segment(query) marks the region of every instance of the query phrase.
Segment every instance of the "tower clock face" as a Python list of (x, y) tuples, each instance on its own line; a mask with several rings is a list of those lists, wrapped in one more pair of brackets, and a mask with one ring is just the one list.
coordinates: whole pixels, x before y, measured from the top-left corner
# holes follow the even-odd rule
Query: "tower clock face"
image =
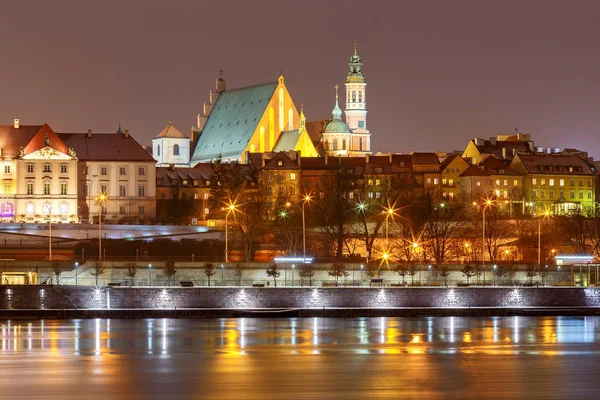
[(360, 128), (364, 128), (364, 121), (358, 121), (358, 127)]

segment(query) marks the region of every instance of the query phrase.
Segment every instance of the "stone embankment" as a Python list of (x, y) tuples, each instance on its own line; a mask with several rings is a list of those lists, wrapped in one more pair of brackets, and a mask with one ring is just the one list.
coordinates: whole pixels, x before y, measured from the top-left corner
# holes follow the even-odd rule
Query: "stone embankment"
[(600, 288), (563, 287), (559, 288), (361, 288), (199, 288), (149, 288), (66, 286), (13, 285), (0, 287), (0, 317), (8, 318), (21, 316), (52, 317), (85, 317), (106, 316), (125, 317), (176, 316), (342, 316), (443, 315), (569, 314), (600, 314)]

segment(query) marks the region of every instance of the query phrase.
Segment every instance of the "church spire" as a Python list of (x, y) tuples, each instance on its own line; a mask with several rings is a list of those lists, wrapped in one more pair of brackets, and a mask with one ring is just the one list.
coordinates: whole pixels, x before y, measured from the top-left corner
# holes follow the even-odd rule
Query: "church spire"
[(342, 112), (342, 111), (339, 106), (338, 97), (339, 97), (338, 93), (339, 87), (336, 83), (335, 87), (335, 91), (336, 93), (335, 98), (336, 98), (335, 102), (335, 106), (332, 112), (332, 119), (337, 119), (341, 120)]
[(301, 131), (304, 130), (306, 125), (306, 118), (303, 111), (303, 104), (301, 104), (301, 106), (299, 118), (299, 132), (303, 132)]

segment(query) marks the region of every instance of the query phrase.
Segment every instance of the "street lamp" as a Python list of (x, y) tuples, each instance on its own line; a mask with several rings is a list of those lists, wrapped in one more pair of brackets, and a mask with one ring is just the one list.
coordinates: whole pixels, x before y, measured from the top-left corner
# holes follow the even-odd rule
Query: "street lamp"
[(291, 266), (292, 271), (292, 275), (291, 279), (292, 283), (292, 288), (294, 285), (294, 272), (295, 266), (293, 263)]
[[(302, 207), (295, 205), (294, 206), (300, 209), (302, 217), (302, 222), (303, 244), (303, 263), (307, 262), (306, 261), (306, 234), (305, 211), (305, 206), (307, 202), (310, 202), (311, 198), (311, 196), (307, 194), (303, 196), (302, 203)], [(293, 204), (290, 202), (286, 202), (286, 207), (290, 208)], [(282, 212), (284, 214), (281, 216), (285, 217), (286, 214)]]
[(225, 265), (221, 264), (221, 273), (222, 271), (221, 276), (222, 274), (221, 285), (224, 286), (225, 286), (223, 282), (224, 282), (224, 266)]
[(106, 194), (102, 193), (100, 195), (96, 197), (96, 201), (98, 202), (99, 222), (99, 261), (103, 260), (102, 259), (102, 209), (105, 202), (107, 198)]
[(76, 277), (75, 275), (76, 281), (76, 285), (78, 285), (78, 267), (79, 263), (77, 262), (75, 262), (75, 271)]
[(152, 286), (152, 283), (151, 278), (152, 280), (151, 272), (152, 268), (152, 264), (150, 264), (152, 263), (148, 264), (148, 268), (149, 272), (148, 271), (149, 281), (149, 286)]
[(492, 202), (490, 199), (487, 199), (484, 204), (482, 215), (482, 261), (483, 279), (484, 286), (485, 284), (486, 277), (485, 276), (485, 213), (488, 206), (491, 206)]
[(546, 211), (538, 216), (538, 265), (542, 264), (541, 263), (541, 222), (542, 218), (546, 218), (550, 216), (550, 213), (547, 209)]
[(395, 210), (394, 209), (390, 207), (391, 208), (386, 208), (384, 212), (386, 215), (386, 241), (388, 240), (389, 234), (389, 217), (394, 214)]
[(493, 284), (495, 287), (496, 273), (497, 266), (495, 263), (493, 266), (493, 278), (494, 282)]
[(225, 262), (228, 262), (228, 217), (231, 212), (235, 210), (235, 205), (230, 203), (227, 207), (227, 212), (225, 220), (225, 231), (226, 235), (225, 240), (226, 238), (225, 245)]

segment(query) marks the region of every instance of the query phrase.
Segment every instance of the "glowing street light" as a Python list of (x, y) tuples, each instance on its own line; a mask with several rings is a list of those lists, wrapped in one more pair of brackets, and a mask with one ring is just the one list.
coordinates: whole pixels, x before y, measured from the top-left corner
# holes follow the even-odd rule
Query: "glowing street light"
[(107, 199), (107, 195), (104, 193), (102, 193), (95, 198), (98, 204), (99, 220), (99, 256), (98, 258), (100, 262), (102, 259), (102, 210), (105, 203)]
[(152, 265), (150, 262), (148, 265), (148, 269), (149, 273), (148, 271), (149, 281), (149, 286), (152, 286), (152, 274), (151, 276)]
[(482, 219), (483, 217), (482, 224), (482, 260), (483, 278), (484, 286), (485, 284), (485, 214), (487, 207), (492, 205), (492, 200), (488, 199), (484, 202), (484, 206), (482, 212)]
[(235, 204), (229, 204), (227, 207), (227, 211), (225, 221), (225, 240), (225, 262), (228, 262), (228, 220), (229, 214), (233, 211), (235, 211)]
[[(305, 204), (311, 201), (311, 195), (307, 194), (302, 197), (302, 205), (301, 207), (297, 205), (290, 202), (286, 202), (285, 206), (288, 208), (294, 206), (300, 209), (302, 217), (302, 221), (303, 243), (303, 263), (306, 262), (306, 233), (305, 210)], [(283, 217), (288, 214), (284, 212)]]
[(385, 211), (383, 212), (386, 216), (386, 240), (388, 240), (389, 236), (389, 217), (393, 215), (395, 213), (395, 209), (394, 209), (390, 207), (383, 210)]
[(541, 222), (542, 218), (546, 218), (550, 217), (550, 212), (549, 210), (545, 210), (543, 214), (542, 212), (538, 217), (538, 265), (542, 264), (541, 263)]

